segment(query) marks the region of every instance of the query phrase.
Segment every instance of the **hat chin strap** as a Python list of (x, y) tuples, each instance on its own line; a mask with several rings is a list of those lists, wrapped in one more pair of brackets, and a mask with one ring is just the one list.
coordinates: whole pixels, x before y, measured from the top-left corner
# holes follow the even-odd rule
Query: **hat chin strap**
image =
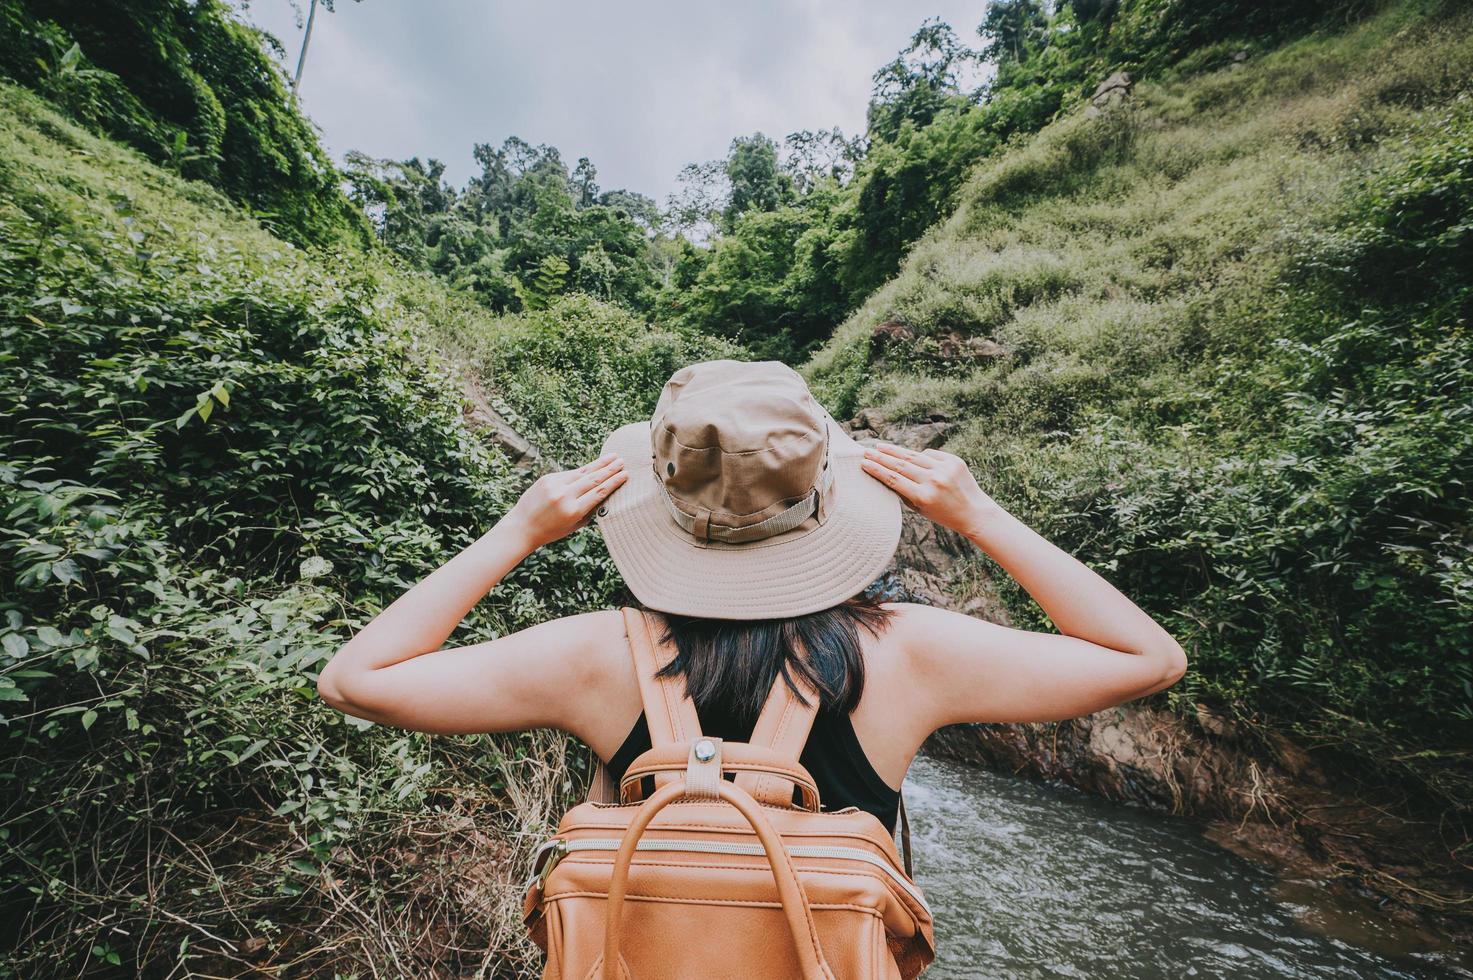
[(672, 516), (679, 526), (700, 540), (735, 544), (761, 540), (796, 528), (812, 514), (818, 514), (821, 522), (828, 512), (825, 503), (833, 482), (833, 467), (827, 457), (818, 481), (804, 497), (784, 510), (755, 524), (734, 528), (710, 524), (710, 511), (704, 509), (699, 516), (693, 516), (681, 510), (663, 484), (659, 484)]

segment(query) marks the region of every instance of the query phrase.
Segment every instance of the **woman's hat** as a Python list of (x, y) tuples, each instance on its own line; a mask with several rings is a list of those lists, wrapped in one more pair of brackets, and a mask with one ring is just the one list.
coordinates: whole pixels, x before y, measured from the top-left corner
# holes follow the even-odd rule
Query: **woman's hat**
[(682, 615), (739, 620), (792, 617), (828, 608), (859, 593), (882, 573), (898, 545), (902, 509), (898, 495), (862, 470), (863, 450), (813, 398), (803, 378), (782, 362), (717, 360), (682, 367), (664, 386), (651, 420), (622, 426), (610, 434), (602, 449), (622, 456), (629, 478), (596, 510), (595, 519), (615, 563), (634, 595), (648, 608)]

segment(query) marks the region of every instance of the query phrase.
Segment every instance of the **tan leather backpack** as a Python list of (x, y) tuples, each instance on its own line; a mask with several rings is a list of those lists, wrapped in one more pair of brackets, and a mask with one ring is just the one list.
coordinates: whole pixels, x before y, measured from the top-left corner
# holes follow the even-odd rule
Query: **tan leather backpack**
[[(933, 923), (922, 892), (904, 872), (891, 834), (873, 814), (853, 808), (820, 812), (819, 790), (798, 760), (818, 704), (817, 694), (805, 688), (806, 707), (778, 676), (747, 744), (703, 736), (682, 680), (654, 676), (675, 652), (657, 647), (649, 615), (627, 607), (623, 612), (653, 747), (632, 762), (621, 783), (619, 802), (600, 802), (596, 793), (564, 814), (555, 836), (537, 848), (524, 902), (525, 922), (534, 941), (548, 953), (544, 977), (565, 980), (656, 980), (660, 978), (791, 978), (838, 980), (916, 977), (934, 957)], [(651, 776), (656, 789), (646, 800), (640, 787)]]

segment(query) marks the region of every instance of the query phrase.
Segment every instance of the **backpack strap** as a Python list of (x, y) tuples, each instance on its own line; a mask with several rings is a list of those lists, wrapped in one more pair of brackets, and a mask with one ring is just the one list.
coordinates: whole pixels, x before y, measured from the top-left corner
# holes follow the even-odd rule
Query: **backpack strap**
[[(788, 686), (780, 670), (773, 684), (749, 740), (751, 744), (768, 747), (797, 763), (805, 745), (819, 706), (819, 694), (802, 677), (794, 673), (792, 679), (809, 703), (803, 705)], [(737, 784), (760, 802), (785, 807), (792, 805), (793, 783), (770, 774), (739, 773), (736, 778)]]
[[(798, 701), (779, 672), (749, 740), (751, 744), (766, 746), (796, 761), (800, 756), (817, 713), (819, 694), (801, 677), (794, 673), (793, 680), (810, 703), (806, 706)], [(761, 802), (782, 806), (791, 806), (795, 784), (771, 774), (738, 773), (736, 783)], [(898, 801), (898, 827), (904, 868), (908, 877), (913, 876), (912, 842), (909, 823), (902, 791)]]
[[(677, 681), (655, 678), (656, 672), (673, 657), (673, 652), (661, 649), (648, 615), (630, 606), (621, 609), (628, 643), (638, 679), (652, 747), (674, 741), (690, 741), (701, 734), (693, 704), (685, 697), (683, 685)], [(620, 803), (620, 792), (602, 761), (590, 748), (589, 754), (590, 776), (586, 800), (601, 803)]]
[[(654, 623), (647, 611), (625, 606), (622, 610), (629, 645), (639, 686), (652, 747), (693, 741), (702, 734), (694, 703), (687, 695), (683, 679), (676, 677), (656, 677), (657, 672), (674, 659), (676, 651), (658, 641)], [(675, 778), (673, 773), (655, 776), (657, 787)]]
[(702, 734), (694, 703), (688, 698), (683, 680), (675, 677), (656, 677), (657, 673), (673, 660), (676, 651), (659, 642), (649, 613), (632, 607), (624, 607), (623, 612), (627, 636), (640, 688), (641, 696), (653, 747), (675, 742), (689, 742)]

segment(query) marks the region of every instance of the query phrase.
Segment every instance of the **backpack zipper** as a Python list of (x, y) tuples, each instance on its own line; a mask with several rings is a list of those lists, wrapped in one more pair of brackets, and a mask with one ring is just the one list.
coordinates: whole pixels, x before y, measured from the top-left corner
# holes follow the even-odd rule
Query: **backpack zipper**
[[(842, 846), (790, 845), (785, 848), (792, 857), (826, 858), (861, 861), (879, 869), (910, 896), (930, 915), (930, 910), (924, 896), (917, 887), (882, 859), (863, 849)], [(551, 871), (567, 854), (582, 851), (616, 852), (620, 845), (619, 839), (582, 839), (568, 840), (554, 838), (539, 846), (533, 854), (533, 875), (544, 883)], [(664, 851), (737, 855), (765, 856), (766, 852), (761, 844), (685, 839), (642, 839), (635, 844), (638, 851)], [(546, 853), (546, 862), (538, 866)]]

